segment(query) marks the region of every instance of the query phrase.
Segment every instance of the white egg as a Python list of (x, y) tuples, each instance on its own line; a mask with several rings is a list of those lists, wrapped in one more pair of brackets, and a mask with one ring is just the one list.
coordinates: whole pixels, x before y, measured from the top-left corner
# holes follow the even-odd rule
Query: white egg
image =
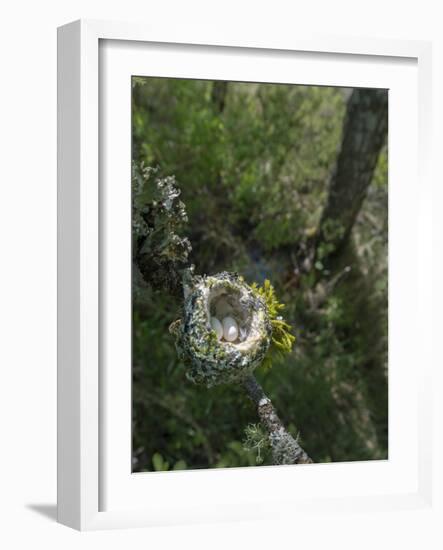
[(211, 317), (210, 322), (212, 328), (215, 332), (218, 340), (222, 339), (224, 333), (222, 324), (219, 320), (219, 319), (215, 317)]
[(223, 319), (222, 323), (223, 327), (223, 335), (225, 340), (229, 342), (234, 342), (238, 337), (238, 326), (236, 321), (232, 317), (228, 316)]

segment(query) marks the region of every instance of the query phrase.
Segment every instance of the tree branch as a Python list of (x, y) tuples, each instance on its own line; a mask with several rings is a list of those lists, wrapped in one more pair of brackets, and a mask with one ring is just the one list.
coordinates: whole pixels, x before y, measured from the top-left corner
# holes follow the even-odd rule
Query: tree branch
[(265, 394), (263, 389), (254, 376), (251, 375), (243, 380), (243, 385), (252, 401), (256, 405), (259, 418), (262, 424), (268, 433), (268, 437), (272, 448), (273, 464), (306, 464), (314, 462), (299, 444), (286, 429), (279, 418), (271, 401)]

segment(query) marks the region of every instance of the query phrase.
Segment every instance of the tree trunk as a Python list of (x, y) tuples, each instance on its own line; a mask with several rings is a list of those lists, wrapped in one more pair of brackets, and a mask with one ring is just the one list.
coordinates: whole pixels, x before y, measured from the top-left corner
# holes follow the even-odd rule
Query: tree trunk
[(341, 148), (335, 169), (331, 179), (327, 201), (321, 219), (315, 245), (315, 256), (322, 260), (339, 252), (347, 241), (372, 179), (380, 152), (386, 140), (388, 125), (388, 90), (368, 89), (354, 89), (348, 101)]
[(213, 104), (216, 111), (221, 114), (224, 111), (228, 86), (228, 81), (214, 81), (212, 89), (211, 98)]

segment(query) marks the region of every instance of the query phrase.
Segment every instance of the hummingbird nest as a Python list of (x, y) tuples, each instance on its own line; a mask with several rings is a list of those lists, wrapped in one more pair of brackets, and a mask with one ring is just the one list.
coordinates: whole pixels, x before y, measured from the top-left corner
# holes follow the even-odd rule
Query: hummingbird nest
[(187, 368), (187, 376), (194, 382), (210, 386), (242, 380), (261, 364), (270, 346), (272, 327), (266, 304), (262, 297), (235, 273), (222, 272), (216, 275), (192, 277), (185, 287), (185, 295), (183, 317), (171, 325), (171, 332), (175, 335), (177, 351)]

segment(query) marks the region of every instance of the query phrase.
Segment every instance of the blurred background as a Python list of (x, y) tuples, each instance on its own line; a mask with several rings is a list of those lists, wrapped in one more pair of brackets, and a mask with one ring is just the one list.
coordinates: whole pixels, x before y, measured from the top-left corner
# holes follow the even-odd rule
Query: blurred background
[[(283, 315), (292, 326), (296, 340), (292, 354), (268, 368), (255, 371), (286, 427), (295, 435), (315, 462), (383, 459), (388, 457), (387, 292), (388, 199), (387, 120), (387, 91), (289, 85), (262, 84), (134, 77), (132, 84), (133, 161), (158, 168), (163, 176), (175, 175), (190, 219), (184, 232), (192, 244), (191, 260), (198, 273), (212, 274), (221, 271), (238, 271), (250, 283), (271, 280), (280, 301), (286, 305)], [(241, 386), (229, 385), (209, 389), (189, 383), (177, 356), (168, 325), (180, 316), (180, 300), (148, 286), (133, 294), (133, 471), (142, 471), (247, 466), (272, 464), (267, 447), (253, 448), (248, 440), (258, 417)]]

